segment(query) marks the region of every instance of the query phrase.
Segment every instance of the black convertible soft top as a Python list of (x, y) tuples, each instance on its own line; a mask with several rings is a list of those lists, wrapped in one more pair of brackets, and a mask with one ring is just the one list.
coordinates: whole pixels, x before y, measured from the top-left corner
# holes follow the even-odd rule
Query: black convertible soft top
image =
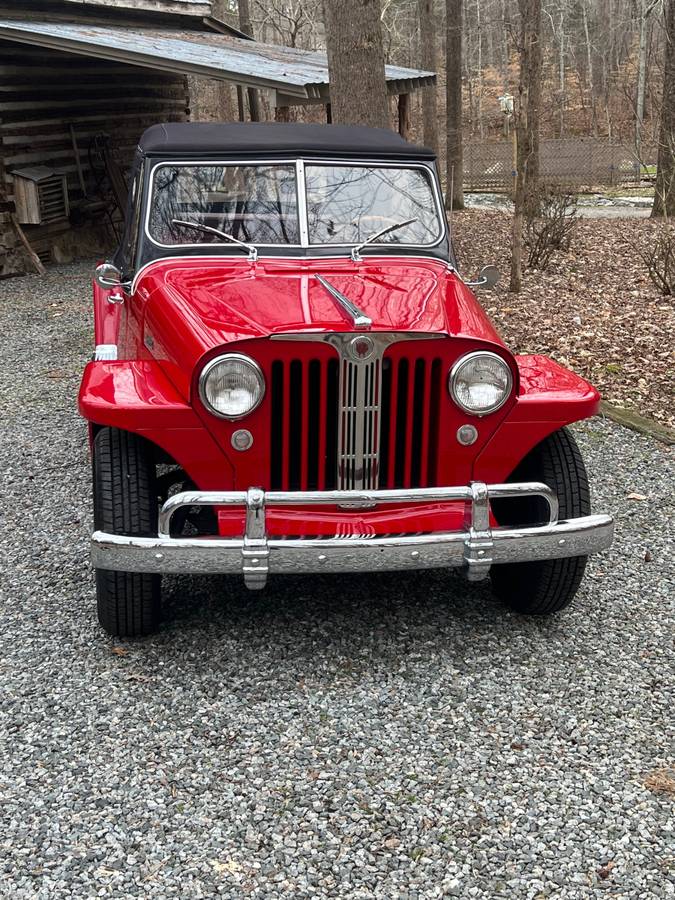
[(327, 125), (287, 123), (169, 123), (152, 126), (141, 137), (139, 148), (143, 154), (158, 154), (171, 156), (185, 154), (214, 154), (229, 155), (244, 153), (253, 153), (269, 156), (298, 154), (344, 157), (359, 157), (432, 160), (436, 157), (431, 150), (409, 143), (392, 131), (362, 126)]

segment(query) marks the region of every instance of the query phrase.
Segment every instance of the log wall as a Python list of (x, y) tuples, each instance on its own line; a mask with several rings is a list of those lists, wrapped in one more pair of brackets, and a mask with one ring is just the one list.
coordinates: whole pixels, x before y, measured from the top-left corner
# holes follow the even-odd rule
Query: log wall
[[(0, 45), (0, 177), (4, 177), (6, 196), (0, 188), (0, 273), (9, 267), (14, 243), (2, 204), (13, 200), (11, 170), (25, 166), (46, 165), (67, 173), (70, 208), (86, 207), (88, 217), (95, 216), (95, 180), (91, 171), (87, 152), (92, 137), (102, 131), (110, 135), (119, 160), (125, 167), (130, 163), (138, 138), (144, 129), (157, 122), (186, 120), (189, 116), (189, 103), (186, 79), (182, 76), (2, 41)], [(25, 226), (25, 231), (32, 245), (41, 258), (48, 260), (52, 249), (70, 226), (68, 221), (47, 226)], [(83, 196), (70, 129), (71, 124), (75, 131), (88, 199)], [(105, 214), (99, 208), (98, 221), (105, 222)], [(83, 228), (71, 230), (77, 244), (77, 231), (86, 232)]]

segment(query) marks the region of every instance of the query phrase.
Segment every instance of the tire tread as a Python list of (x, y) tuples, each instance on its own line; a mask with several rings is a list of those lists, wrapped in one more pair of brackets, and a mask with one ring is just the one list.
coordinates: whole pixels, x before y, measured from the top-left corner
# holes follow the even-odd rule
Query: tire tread
[[(546, 615), (562, 610), (573, 600), (583, 577), (587, 560), (586, 555), (525, 563), (518, 563), (494, 566), (491, 573), (493, 588), (497, 596), (517, 611), (525, 614)], [(541, 481), (553, 488), (558, 497), (561, 519), (587, 515), (591, 508), (590, 491), (587, 474), (581, 453), (572, 435), (567, 428), (562, 428), (545, 439), (527, 456), (510, 477), (509, 481), (530, 480)], [(531, 524), (537, 520), (536, 510), (541, 508), (531, 503), (524, 522), (522, 512), (515, 522), (506, 505), (497, 516), (500, 524)]]
[[(154, 464), (147, 443), (136, 435), (115, 428), (102, 428), (95, 437), (93, 450), (94, 514), (96, 528), (113, 533), (143, 536), (150, 536), (157, 533), (157, 507)], [(134, 573), (97, 569), (96, 574), (97, 602), (99, 622), (108, 633), (122, 637), (130, 637), (146, 635), (156, 630), (160, 619), (160, 577), (142, 573)]]

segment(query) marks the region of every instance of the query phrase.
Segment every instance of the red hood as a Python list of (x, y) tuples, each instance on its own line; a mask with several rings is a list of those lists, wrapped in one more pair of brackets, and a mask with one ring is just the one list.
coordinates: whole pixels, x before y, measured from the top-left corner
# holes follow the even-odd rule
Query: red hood
[(503, 344), (473, 295), (447, 266), (437, 259), (368, 258), (357, 264), (348, 259), (330, 260), (265, 259), (253, 264), (246, 259), (214, 258), (187, 258), (159, 261), (146, 269), (136, 285), (140, 296), (146, 297), (146, 344), (158, 358), (177, 365), (187, 378), (201, 355), (235, 341), (264, 337), (274, 333), (353, 331), (352, 320), (314, 275), (320, 274), (372, 320), (372, 330), (441, 333)]

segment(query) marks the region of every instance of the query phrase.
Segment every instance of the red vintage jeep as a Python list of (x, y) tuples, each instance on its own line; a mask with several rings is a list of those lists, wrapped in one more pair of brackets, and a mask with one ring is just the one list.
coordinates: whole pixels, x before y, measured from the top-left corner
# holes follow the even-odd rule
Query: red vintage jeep
[(491, 268), (471, 286), (457, 273), (433, 154), (385, 131), (359, 127), (265, 124), (172, 124), (152, 127), (141, 138), (134, 168), (124, 238), (112, 262), (97, 267), (94, 290), (96, 350), (84, 373), (78, 404), (89, 424), (93, 458), (95, 530), (92, 541), (100, 623), (113, 635), (149, 634), (160, 622), (160, 581), (163, 573), (241, 573), (248, 588), (260, 589), (275, 575), (462, 567), (471, 581), (490, 575), (495, 593), (520, 612), (544, 614), (568, 605), (580, 583), (588, 554), (611, 544), (612, 518), (591, 513), (586, 472), (575, 441), (564, 425), (595, 414), (600, 396), (591, 385), (545, 356), (513, 356), (492, 326), (469, 288), (494, 281)]

